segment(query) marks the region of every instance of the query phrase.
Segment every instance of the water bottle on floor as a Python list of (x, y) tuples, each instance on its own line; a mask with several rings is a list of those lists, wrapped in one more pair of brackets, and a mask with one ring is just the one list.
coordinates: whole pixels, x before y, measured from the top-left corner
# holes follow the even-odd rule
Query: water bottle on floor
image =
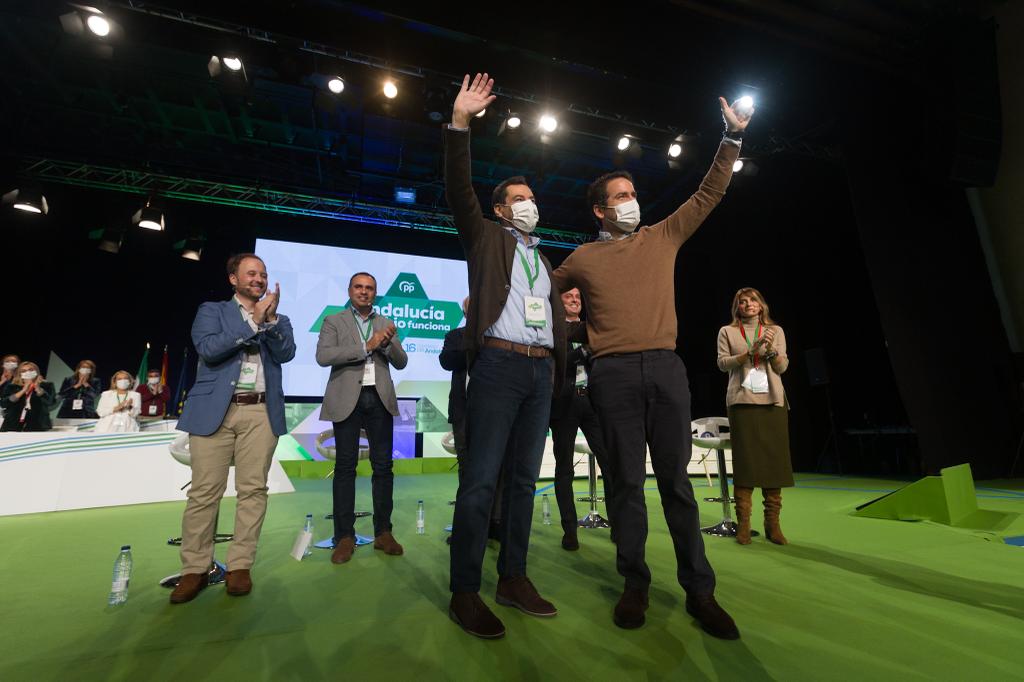
[[(309, 533), (311, 538), (315, 537), (313, 518), (313, 514), (306, 514), (303, 531)], [(307, 557), (312, 555), (312, 539), (303, 552), (303, 557)]]
[(425, 533), (424, 501), (420, 500), (418, 502), (416, 526), (417, 534), (424, 535)]
[(542, 494), (542, 516), (544, 525), (551, 525), (551, 515), (548, 494)]
[(123, 545), (115, 561), (113, 569), (112, 587), (108, 600), (108, 605), (113, 606), (121, 604), (127, 601), (129, 586), (132, 570), (132, 558), (130, 545)]

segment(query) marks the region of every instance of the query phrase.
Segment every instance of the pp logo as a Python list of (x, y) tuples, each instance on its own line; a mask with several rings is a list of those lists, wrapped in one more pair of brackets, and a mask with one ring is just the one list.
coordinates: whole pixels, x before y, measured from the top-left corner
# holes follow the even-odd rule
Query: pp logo
[(399, 288), (402, 293), (411, 293), (415, 291), (415, 284), (408, 281), (404, 281), (399, 284)]

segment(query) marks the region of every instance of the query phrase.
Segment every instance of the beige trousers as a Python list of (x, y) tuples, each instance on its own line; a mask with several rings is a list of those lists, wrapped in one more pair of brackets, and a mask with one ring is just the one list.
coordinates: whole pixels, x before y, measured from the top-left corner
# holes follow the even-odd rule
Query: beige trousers
[(182, 540), (181, 549), (182, 573), (206, 573), (213, 559), (215, 526), (220, 502), (225, 492), (230, 465), (234, 464), (237, 501), (233, 537), (227, 556), (227, 570), (250, 569), (254, 563), (258, 539), (266, 513), (268, 489), (267, 484), (268, 472), (278, 440), (272, 431), (265, 404), (238, 405), (231, 403), (219, 429), (210, 436), (189, 435), (192, 481), (182, 521)]

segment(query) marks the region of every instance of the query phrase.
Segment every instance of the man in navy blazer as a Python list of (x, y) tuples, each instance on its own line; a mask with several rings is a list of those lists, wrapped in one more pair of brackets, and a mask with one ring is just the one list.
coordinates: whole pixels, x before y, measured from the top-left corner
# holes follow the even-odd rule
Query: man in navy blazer
[(237, 501), (233, 539), (227, 557), (227, 593), (233, 596), (247, 595), (253, 587), (250, 574), (267, 505), (267, 476), (279, 436), (286, 433), (281, 365), (295, 357), (293, 330), (287, 317), (277, 313), (281, 287), (269, 294), (265, 263), (254, 253), (232, 256), (227, 263), (228, 278), (236, 294), (228, 301), (202, 303), (192, 327), (192, 340), (200, 357), (197, 378), (188, 396), (177, 428), (190, 434), (192, 481), (182, 521), (182, 578), (170, 598), (171, 604), (191, 601), (207, 584), (207, 574), (213, 558), (215, 528), (218, 508), (226, 488), (229, 468), (234, 463)]

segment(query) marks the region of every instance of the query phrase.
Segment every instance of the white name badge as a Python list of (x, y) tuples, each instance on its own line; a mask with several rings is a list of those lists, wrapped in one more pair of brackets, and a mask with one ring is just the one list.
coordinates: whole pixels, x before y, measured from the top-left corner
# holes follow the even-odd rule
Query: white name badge
[(524, 310), (526, 326), (533, 328), (543, 328), (547, 326), (546, 309), (544, 299), (534, 296), (524, 296)]
[(583, 364), (578, 364), (576, 368), (576, 377), (575, 384), (578, 386), (584, 385), (587, 383), (588, 377), (586, 370)]
[(237, 388), (245, 390), (253, 390), (256, 385), (257, 370), (258, 366), (256, 362), (244, 361), (242, 367), (239, 380), (237, 384)]
[(364, 371), (361, 383), (364, 386), (375, 386), (375, 368), (372, 356), (367, 358), (366, 362), (364, 365)]
[(769, 392), (768, 379), (766, 371), (760, 367), (756, 368), (751, 368), (741, 386), (756, 394), (763, 394)]
[(153, 404), (151, 404), (148, 408), (148, 414), (152, 416), (157, 414), (157, 405)]
[(82, 410), (84, 405), (84, 399), (74, 399), (72, 405), (72, 409), (76, 411)]

